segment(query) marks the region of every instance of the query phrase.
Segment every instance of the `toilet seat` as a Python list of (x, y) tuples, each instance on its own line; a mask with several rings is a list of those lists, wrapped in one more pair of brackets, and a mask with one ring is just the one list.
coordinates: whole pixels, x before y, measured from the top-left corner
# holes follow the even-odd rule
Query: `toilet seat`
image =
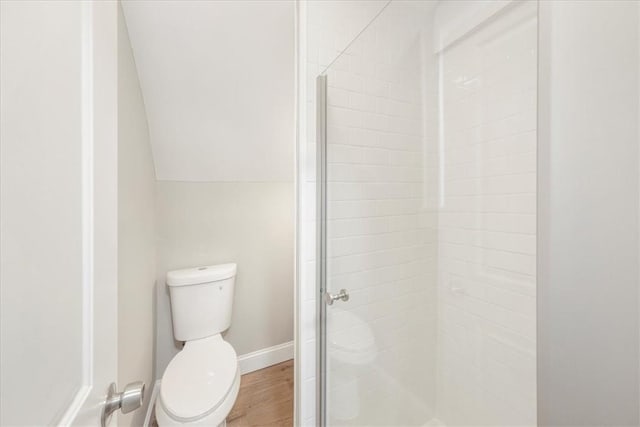
[(221, 338), (220, 334), (215, 336), (187, 342), (183, 350), (178, 353), (170, 362), (163, 375), (160, 392), (161, 405), (168, 416), (179, 423), (189, 423), (207, 416), (218, 409), (226, 401), (229, 394), (238, 388), (236, 383), (239, 379), (237, 356), (232, 346)]

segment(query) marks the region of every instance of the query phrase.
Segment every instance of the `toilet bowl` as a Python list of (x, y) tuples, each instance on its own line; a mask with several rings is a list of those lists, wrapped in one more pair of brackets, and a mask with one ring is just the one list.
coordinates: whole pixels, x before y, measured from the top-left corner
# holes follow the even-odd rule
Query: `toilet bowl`
[(159, 426), (205, 425), (210, 426), (223, 425), (236, 399), (240, 384), (240, 375), (236, 353), (230, 344), (225, 341), (219, 335), (199, 340), (188, 342), (183, 349), (170, 363), (163, 374), (159, 396), (156, 406), (156, 416)]
[(176, 340), (185, 342), (183, 349), (171, 360), (163, 374), (155, 410), (158, 427), (177, 426), (224, 426), (237, 397), (240, 385), (240, 374), (237, 356), (232, 346), (220, 334), (230, 326), (232, 303), (236, 269), (236, 264), (224, 264), (173, 271), (168, 273), (167, 282), (170, 292), (174, 336)]

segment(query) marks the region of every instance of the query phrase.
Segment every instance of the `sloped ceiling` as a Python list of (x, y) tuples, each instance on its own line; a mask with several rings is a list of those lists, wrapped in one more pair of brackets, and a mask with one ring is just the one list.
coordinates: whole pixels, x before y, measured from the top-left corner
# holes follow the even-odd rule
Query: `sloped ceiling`
[(122, 4), (135, 58), (147, 114), (157, 179), (184, 181), (288, 181), (293, 179), (294, 151), (294, 6), (294, 1), (256, 1), (124, 0)]

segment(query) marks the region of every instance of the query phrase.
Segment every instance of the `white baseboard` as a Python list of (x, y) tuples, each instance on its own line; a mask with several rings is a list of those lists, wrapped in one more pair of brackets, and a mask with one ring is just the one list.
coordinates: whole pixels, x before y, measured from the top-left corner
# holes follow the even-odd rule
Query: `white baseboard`
[(159, 393), (160, 389), (161, 380), (159, 379), (154, 383), (147, 410), (145, 417), (144, 423), (143, 427), (150, 427), (150, 423), (155, 406), (155, 402)]
[(293, 341), (288, 342), (246, 354), (238, 356), (240, 372), (244, 374), (268, 367), (291, 359), (294, 357), (294, 345)]

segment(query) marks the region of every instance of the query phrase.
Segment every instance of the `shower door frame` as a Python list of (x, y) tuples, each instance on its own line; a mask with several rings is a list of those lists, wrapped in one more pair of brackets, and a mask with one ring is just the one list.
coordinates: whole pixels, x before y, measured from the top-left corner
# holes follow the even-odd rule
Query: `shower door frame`
[(316, 151), (317, 161), (316, 182), (316, 304), (317, 309), (316, 346), (316, 424), (321, 427), (326, 427), (326, 340), (327, 309), (324, 297), (326, 290), (326, 259), (327, 249), (326, 245), (327, 229), (326, 219), (327, 207), (327, 81), (327, 75), (319, 75), (316, 79)]

